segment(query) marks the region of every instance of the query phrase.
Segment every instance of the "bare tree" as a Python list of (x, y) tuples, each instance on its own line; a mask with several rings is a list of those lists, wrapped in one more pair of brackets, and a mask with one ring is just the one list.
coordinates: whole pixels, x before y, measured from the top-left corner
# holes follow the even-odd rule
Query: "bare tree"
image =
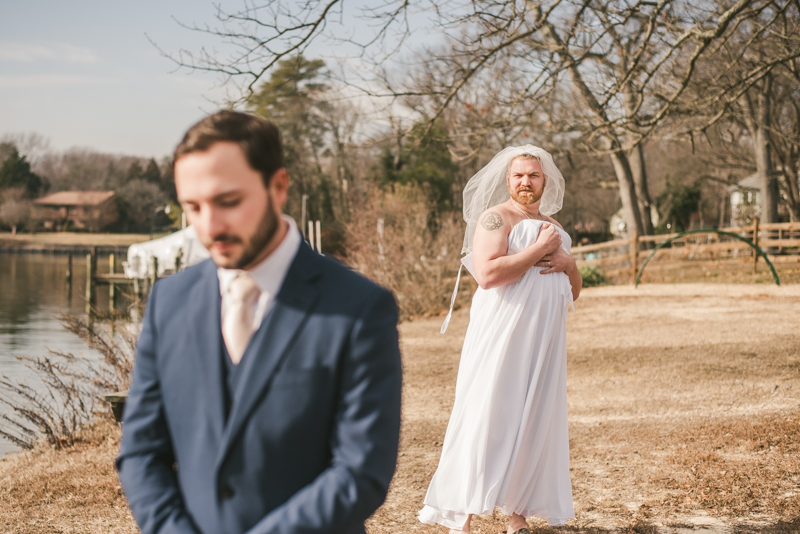
[(768, 222), (776, 222), (778, 216), (779, 188), (782, 184), (791, 206), (796, 201), (797, 179), (781, 180), (774, 160), (779, 149), (782, 167), (797, 168), (792, 164), (791, 147), (798, 135), (793, 131), (794, 102), (797, 98), (798, 80), (795, 75), (800, 55), (800, 4), (795, 0), (781, 0), (767, 5), (744, 24), (738, 24), (726, 39), (699, 63), (703, 73), (697, 76), (679, 104), (678, 111), (685, 121), (684, 131), (703, 132), (713, 125), (729, 122), (737, 124), (747, 131), (755, 168), (760, 177), (762, 202), (761, 217)]
[[(51, 151), (51, 145), (49, 139), (35, 132), (27, 133), (8, 133), (0, 137), (0, 144), (8, 143), (15, 146), (31, 165), (33, 171), (38, 173), (38, 165), (44, 156)], [(3, 158), (0, 154), (0, 163)]]
[(123, 185), (118, 191), (118, 194), (124, 202), (127, 210), (127, 214), (129, 218), (129, 223), (140, 231), (144, 231), (152, 225), (157, 214), (156, 211), (159, 206), (163, 206), (168, 200), (167, 195), (160, 189), (158, 185), (143, 179), (135, 179)]
[(25, 198), (25, 188), (10, 188), (2, 191), (0, 195), (0, 222), (10, 226), (12, 230), (12, 235), (16, 235), (19, 226), (23, 226), (29, 222), (31, 218), (31, 202)]
[(86, 149), (71, 149), (63, 152), (48, 152), (42, 157), (37, 166), (37, 171), (48, 182), (51, 191), (74, 190), (92, 191), (97, 190), (116, 190), (126, 182), (128, 172), (132, 164), (147, 165), (147, 160), (143, 158), (106, 154)]
[[(433, 76), (425, 89), (391, 82), (378, 91), (376, 83), (359, 84), (366, 94), (377, 96), (430, 98), (434, 104), (428, 112), (429, 127), (492, 69), (504, 61), (527, 81), (515, 100), (537, 102), (567, 87), (573, 94), (582, 119), (569, 126), (584, 137), (584, 148), (611, 156), (629, 226), (641, 233), (651, 232), (646, 168), (640, 144), (666, 121), (695, 74), (698, 62), (726, 42), (732, 30), (747, 22), (770, 18), (764, 13), (781, 8), (780, 0), (741, 0), (731, 3), (700, 4), (686, 0), (632, 0), (614, 3), (607, 0), (477, 1), (467, 5), (447, 1), (435, 2), (389, 0), (377, 8), (364, 8), (356, 13), (345, 13), (341, 0), (306, 1), (299, 3), (272, 1), (259, 5), (247, 3), (240, 12), (218, 13), (220, 27), (193, 28), (213, 35), (229, 46), (230, 54), (221, 56), (202, 50), (198, 53), (180, 52), (172, 58), (180, 65), (221, 73), (247, 94), (278, 62), (306, 49), (314, 40), (331, 39), (358, 45), (362, 60), (371, 63), (375, 72), (385, 72), (385, 60), (396, 51), (414, 49), (410, 21), (418, 11), (427, 11), (446, 42), (443, 51), (425, 50), (425, 54), (442, 65), (438, 76)], [(355, 16), (371, 24), (374, 32), (367, 38), (355, 44), (340, 22), (345, 16)], [(373, 82), (387, 82), (390, 77), (379, 75)]]
[(458, 52), (474, 61), (446, 85), (453, 87), (448, 96), (459, 90), (459, 83), (477, 74), (483, 63), (496, 53), (510, 54), (517, 58), (520, 68), (531, 72), (529, 98), (539, 99), (558, 89), (557, 81), (566, 77), (583, 120), (570, 125), (584, 134), (586, 148), (609, 154), (613, 162), (629, 227), (641, 233), (651, 233), (650, 201), (641, 142), (663, 124), (693, 76), (696, 62), (713, 49), (712, 45), (726, 36), (732, 24), (766, 8), (744, 0), (725, 8), (717, 5), (715, 9), (697, 8), (686, 2), (614, 2), (588, 1), (558, 2), (549, 6), (534, 2), (522, 6), (510, 2), (493, 11), (477, 5), (470, 16), (482, 30), (462, 39)]
[(773, 84), (773, 130), (769, 138), (775, 159), (780, 165), (783, 180), (779, 181), (794, 221), (800, 221), (800, 62), (796, 59), (786, 64)]

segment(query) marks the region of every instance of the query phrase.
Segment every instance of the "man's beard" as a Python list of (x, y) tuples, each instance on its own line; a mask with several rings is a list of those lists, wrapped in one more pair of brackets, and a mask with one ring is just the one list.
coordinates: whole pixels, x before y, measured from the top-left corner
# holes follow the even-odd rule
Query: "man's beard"
[(217, 263), (219, 267), (230, 269), (243, 269), (250, 266), (253, 262), (259, 256), (275, 235), (279, 227), (280, 219), (272, 208), (272, 198), (268, 194), (266, 209), (257, 227), (255, 232), (246, 242), (239, 236), (231, 234), (222, 234), (214, 238), (208, 243), (203, 243), (210, 249), (214, 242), (237, 243), (244, 243), (244, 248), (242, 254), (238, 259), (230, 258), (228, 263), (222, 264)]
[[(543, 188), (536, 190), (532, 188), (525, 187), (521, 187), (516, 190), (512, 190), (509, 186), (509, 192), (512, 199), (520, 205), (531, 205), (539, 201), (543, 194)], [(530, 192), (530, 195), (522, 195), (523, 192)]]

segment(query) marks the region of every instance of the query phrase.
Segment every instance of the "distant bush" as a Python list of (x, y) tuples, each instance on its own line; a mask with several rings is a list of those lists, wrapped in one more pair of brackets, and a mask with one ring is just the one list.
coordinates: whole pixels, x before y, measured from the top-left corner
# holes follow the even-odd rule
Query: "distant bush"
[(447, 310), (458, 267), (464, 232), (463, 224), (455, 213), (433, 214), (432, 205), (422, 188), (413, 184), (403, 185), (397, 184), (393, 192), (374, 189), (366, 192), (365, 198), (353, 203), (349, 223), (345, 223), (346, 236), (344, 245), (347, 263), (363, 274), (392, 291), (397, 299), (402, 319), (435, 315)]
[(607, 280), (602, 271), (593, 266), (587, 265), (583, 265), (579, 267), (579, 272), (583, 280), (583, 287), (590, 287), (602, 285), (607, 283)]

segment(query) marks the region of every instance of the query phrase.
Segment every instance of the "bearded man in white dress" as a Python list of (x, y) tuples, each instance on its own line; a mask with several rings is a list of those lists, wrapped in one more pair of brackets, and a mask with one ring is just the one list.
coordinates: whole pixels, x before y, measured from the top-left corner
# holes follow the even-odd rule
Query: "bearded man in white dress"
[(468, 223), (463, 250), (469, 254), (462, 260), (481, 286), (475, 294), (458, 374), (455, 403), (443, 445), (442, 456), (420, 512), (421, 522), (447, 526), (452, 534), (468, 533), (472, 514), (491, 514), (496, 505), (509, 516), (508, 534), (529, 534), (525, 518), (536, 514), (556, 526), (574, 516), (569, 469), (566, 403), (566, 307), (578, 298), (583, 282), (570, 252), (570, 239), (559, 223), (549, 216), (562, 207), (564, 181), (549, 153), (535, 146), (505, 148), (469, 182), (465, 190), (465, 219)]
[[(514, 158), (510, 163), (506, 178), (510, 197), (507, 201), (487, 210), (480, 219), (480, 224), (475, 233), (473, 249), (474, 274), (481, 288), (488, 289), (513, 282), (534, 266), (547, 267), (540, 274), (566, 272), (572, 286), (573, 299), (577, 299), (582, 285), (582, 279), (573, 258), (561, 249), (561, 237), (555, 227), (564, 228), (554, 219), (539, 212), (539, 204), (544, 192), (545, 178), (538, 158), (532, 155), (524, 154)], [(508, 255), (508, 239), (513, 227), (523, 219), (538, 219), (546, 222), (534, 244), (516, 254)]]

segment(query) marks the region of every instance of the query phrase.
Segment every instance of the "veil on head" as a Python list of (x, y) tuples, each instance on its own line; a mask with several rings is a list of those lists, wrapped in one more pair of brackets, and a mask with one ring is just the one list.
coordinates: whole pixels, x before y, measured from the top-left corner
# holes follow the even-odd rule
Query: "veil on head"
[(565, 182), (550, 153), (531, 144), (515, 147), (508, 147), (502, 150), (483, 168), (470, 179), (465, 187), (463, 195), (463, 214), (467, 225), (461, 254), (471, 253), (473, 238), (479, 217), (486, 209), (504, 202), (510, 198), (506, 182), (506, 175), (510, 161), (515, 157), (525, 154), (535, 156), (539, 159), (546, 180), (543, 195), (540, 202), (539, 211), (545, 215), (551, 215), (559, 211), (562, 206), (565, 187)]

